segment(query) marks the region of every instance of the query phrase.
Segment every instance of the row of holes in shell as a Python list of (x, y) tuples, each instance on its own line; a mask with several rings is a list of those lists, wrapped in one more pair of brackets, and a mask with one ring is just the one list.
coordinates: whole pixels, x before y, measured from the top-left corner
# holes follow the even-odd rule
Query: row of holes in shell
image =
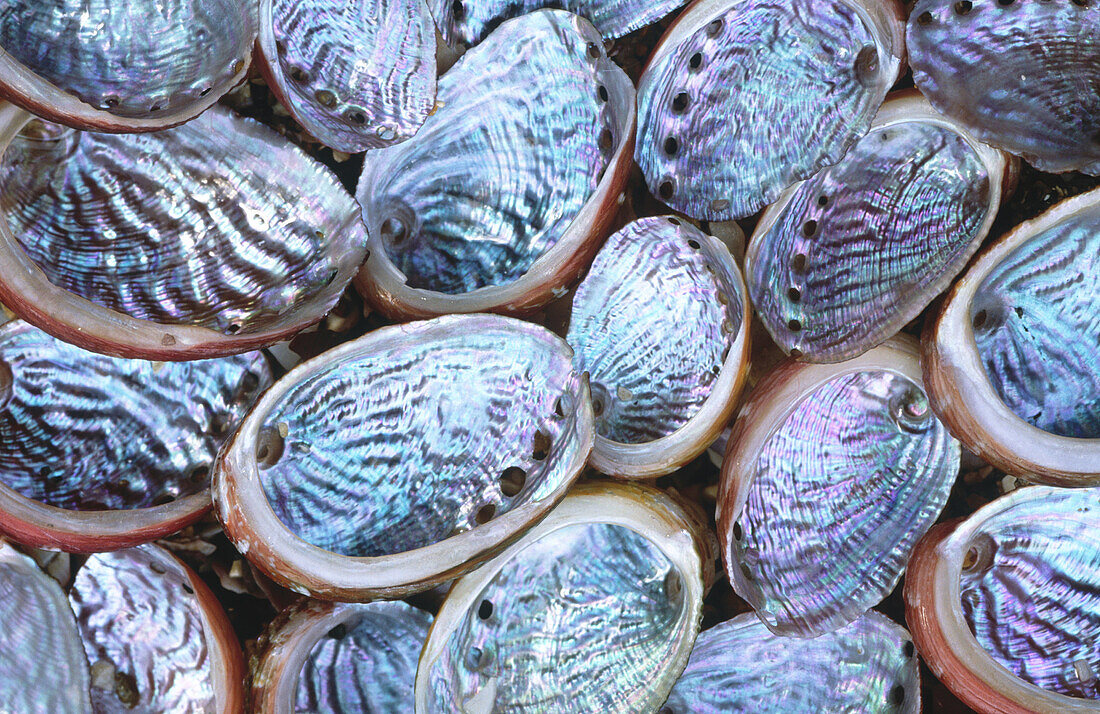
[[(953, 4), (952, 9), (955, 15), (960, 16), (966, 16), (970, 14), (974, 8), (974, 3), (970, 0), (961, 0)], [(928, 25), (935, 21), (935, 17), (931, 12), (927, 11), (920, 14), (917, 18), (917, 23), (921, 25)], [(996, 0), (994, 5), (1004, 8), (1010, 7), (1017, 4), (1018, 0)], [(1088, 8), (1092, 6), (1092, 0), (1069, 0), (1074, 5), (1081, 8)], [(1039, 2), (1052, 3), (1057, 0), (1039, 0)], [(1019, 0), (1021, 6), (1026, 0)]]
[[(78, 95), (82, 101), (93, 106), (97, 105), (102, 110), (109, 111), (118, 107), (122, 101), (120, 95), (113, 93), (107, 93), (95, 101), (90, 97)], [(165, 106), (171, 102), (171, 98), (166, 97), (159, 100), (154, 100), (149, 107), (148, 112), (161, 112)], [(235, 76), (244, 70), (245, 64), (244, 59), (237, 59), (230, 67), (230, 76)], [(205, 97), (212, 91), (213, 87), (205, 84), (195, 95), (199, 98)]]

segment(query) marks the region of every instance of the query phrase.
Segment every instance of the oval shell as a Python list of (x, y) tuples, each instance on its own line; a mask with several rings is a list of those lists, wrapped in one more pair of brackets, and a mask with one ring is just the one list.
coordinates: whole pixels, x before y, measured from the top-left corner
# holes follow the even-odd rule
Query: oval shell
[(778, 344), (787, 352), (812, 362), (836, 362), (851, 358), (882, 342), (919, 314), (965, 265), (986, 235), (999, 209), (1006, 172), (1011, 179), (1013, 165), (1004, 154), (975, 141), (963, 128), (938, 114), (919, 95), (907, 94), (888, 100), (873, 123), (871, 131), (854, 145), (839, 163), (788, 190), (760, 219), (746, 256), (746, 277), (757, 314)]
[(528, 312), (556, 296), (583, 271), (610, 228), (628, 172), (634, 120), (634, 89), (626, 75), (606, 57), (599, 34), (585, 21), (567, 12), (544, 10), (502, 23), (485, 42), (465, 54), (439, 81), (439, 106), (412, 140), (368, 155), (357, 191), (369, 235), (370, 256), (356, 280), (360, 292), (391, 318), (425, 317), (454, 312)]
[(262, 0), (260, 7), (260, 57), (267, 82), (302, 126), (322, 143), (341, 152), (356, 153), (402, 141), (414, 135), (435, 105), (436, 68), (433, 20), (422, 0), (359, 0), (337, 3), (327, 0)]
[(745, 613), (702, 632), (697, 639), (686, 668), (661, 711), (671, 714), (772, 714), (779, 711), (785, 714), (920, 714), (920, 674), (914, 647), (907, 631), (875, 611), (870, 611), (841, 630), (810, 639), (774, 636), (752, 613)]
[(920, 651), (932, 671), (963, 701), (981, 712), (1025, 713), (1099, 712), (1097, 675), (1100, 663), (1094, 636), (1100, 622), (1100, 489), (1073, 490), (1036, 486), (1022, 488), (985, 506), (961, 523), (939, 524), (922, 539), (909, 566), (905, 590), (906, 616)]
[(144, 359), (188, 359), (234, 353), (276, 342), (320, 319), (333, 306), (365, 254), (365, 236), (352, 199), (328, 170), (274, 132), (218, 107), (179, 128), (143, 135), (92, 134), (42, 124), (9, 106), (0, 110), (0, 212), (0, 301), (29, 322), (85, 349)]
[(562, 497), (586, 461), (592, 442), (592, 415), (586, 381), (572, 368), (572, 350), (544, 328), (503, 317), (474, 315), (383, 328), (302, 364), (268, 391), (223, 452), (215, 478), (215, 502), (228, 534), (241, 551), (278, 582), (321, 596), (360, 599), (424, 589), (491, 556), (547, 512)]
[(251, 0), (2, 0), (0, 8), (0, 95), (37, 115), (84, 130), (122, 132), (150, 131), (180, 124), (200, 114), (246, 77), (256, 33), (255, 11)]
[(657, 476), (674, 470), (697, 456), (713, 441), (730, 416), (748, 370), (748, 306), (740, 272), (723, 243), (690, 225), (670, 216), (636, 220), (608, 239), (574, 296), (567, 340), (575, 351), (576, 370), (589, 373), (598, 433), (590, 462), (604, 473), (637, 477)]
[(1016, 154), (1043, 171), (1058, 172), (1077, 170), (1100, 175), (1100, 66), (1095, 60), (1100, 52), (1100, 15), (1088, 0), (1049, 2), (986, 0), (959, 2), (952, 0), (918, 0), (909, 17), (907, 38), (916, 85), (939, 111), (960, 121), (982, 141)]
[(756, 0), (696, 0), (669, 29), (657, 47), (639, 83), (638, 139), (634, 154), (651, 193), (671, 207), (697, 219), (722, 220), (745, 217), (776, 200), (783, 189), (840, 160), (851, 145), (865, 133), (902, 67), (904, 55), (902, 9), (894, 0), (795, 0), (779, 3)]
[(914, 544), (939, 516), (958, 472), (961, 449), (930, 409), (921, 384), (917, 344), (912, 340), (895, 338), (855, 359), (833, 366), (785, 363), (757, 385), (737, 420), (723, 467), (718, 507), (718, 524), (724, 559), (734, 590), (751, 604), (760, 618), (775, 634), (813, 637), (847, 625), (883, 599), (898, 582)]
[(577, 488), (541, 523), (498, 557), (456, 582), (433, 624), (416, 677), (416, 712), (571, 710), (655, 714), (685, 665), (698, 628), (703, 589), (700, 545), (693, 538), (691, 524), (667, 496), (653, 489), (624, 484), (586, 484)]
[(988, 248), (947, 295), (942, 309), (926, 327), (924, 339), (925, 373), (934, 408), (967, 446), (988, 461), (1010, 473), (1025, 475), (1030, 479), (1059, 485), (1092, 485), (1100, 482), (1100, 376), (1096, 347), (1100, 342), (1100, 223), (1100, 189), (1062, 202), (1035, 219), (1020, 225)]

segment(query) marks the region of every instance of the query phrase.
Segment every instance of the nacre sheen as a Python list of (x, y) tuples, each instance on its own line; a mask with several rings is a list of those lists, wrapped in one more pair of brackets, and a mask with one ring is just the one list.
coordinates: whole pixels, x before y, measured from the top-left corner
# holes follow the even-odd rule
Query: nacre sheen
[(1095, 205), (1070, 216), (1023, 242), (986, 275), (976, 292), (970, 310), (974, 340), (987, 375), (997, 393), (1012, 412), (1033, 426), (1059, 436), (1100, 439), (1100, 239), (1100, 206)]
[(351, 556), (381, 556), (424, 547), (512, 510), (547, 498), (574, 476), (570, 467), (580, 443), (575, 419), (579, 381), (566, 346), (542, 328), (504, 318), (476, 317), (425, 322), (403, 327), (373, 349), (347, 353), (302, 382), (294, 382), (264, 416), (256, 453), (263, 490), (277, 517), (301, 539), (327, 550)]
[(560, 11), (540, 11), (504, 23), (482, 43), (468, 52), (438, 80), (438, 108), (411, 141), (369, 154), (357, 192), (369, 233), (380, 237), (384, 252), (412, 287), (450, 294), (466, 293), (482, 287), (508, 284), (523, 275), (554, 246), (593, 194), (619, 140), (606, 93), (600, 98), (599, 61), (606, 62), (596, 32), (576, 16)]
[(399, 601), (380, 601), (366, 604), (346, 604), (341, 606), (359, 611), (358, 615), (336, 627), (314, 645), (299, 675), (294, 711), (315, 714), (359, 714), (366, 712), (381, 714), (400, 714), (413, 711), (414, 684), (418, 658), (432, 621), (430, 614)]
[(921, 386), (892, 371), (867, 369), (838, 374), (807, 392), (759, 450), (746, 485), (747, 498), (727, 545), (728, 564), (734, 589), (747, 599), (770, 629), (781, 635), (817, 636), (852, 622), (889, 593), (900, 577), (914, 544), (940, 514), (958, 472), (960, 447), (931, 411)]
[(68, 345), (23, 322), (14, 321), (0, 328), (0, 481), (26, 497), (61, 508), (143, 508), (201, 491), (209, 485), (209, 475), (216, 451), (257, 396), (271, 383), (271, 372), (260, 352), (193, 362), (159, 363), (109, 357)]
[(639, 85), (639, 125), (635, 156), (652, 194), (677, 210), (699, 219), (724, 220), (748, 216), (774, 200), (784, 188), (840, 160), (846, 150), (867, 131), (900, 65), (894, 51), (854, 4), (840, 0), (733, 0), (700, 5), (679, 21), (674, 35), (659, 47)]
[(1000, 0), (977, 0), (959, 3), (952, 0), (918, 0), (910, 15), (907, 37), (915, 83), (936, 108), (967, 126), (980, 140), (1021, 156), (1041, 170), (1056, 172), (1077, 170), (1100, 175), (1100, 64), (1095, 60), (1100, 52), (1100, 16), (1092, 2), (1075, 1), (1050, 2), (1023, 0), (1006, 4)]
[(31, 124), (6, 150), (0, 170), (0, 211), (19, 243), (52, 284), (99, 305), (135, 318), (175, 325), (198, 325), (232, 336), (285, 327), (296, 311), (322, 295), (333, 305), (339, 295), (335, 280), (348, 281), (365, 253), (365, 235), (352, 200), (329, 171), (274, 132), (218, 107), (180, 127), (148, 134), (118, 135), (78, 132), (51, 125)]
[(914, 646), (906, 630), (872, 610), (839, 631), (808, 639), (774, 636), (752, 613), (745, 613), (700, 633), (686, 667), (661, 712), (668, 714), (823, 714), (915, 714), (920, 711), (920, 677)]
[(443, 653), (429, 672), (433, 712), (483, 711), (526, 712), (563, 710), (601, 712), (629, 712), (650, 711), (642, 705), (649, 693), (647, 685), (659, 675), (664, 660), (670, 656), (685, 605), (681, 580), (670, 561), (654, 544), (635, 531), (620, 525), (590, 523), (565, 526), (528, 545), (491, 579), (447, 641)]
[(434, 25), (423, 0), (264, 0), (260, 11), (269, 13), (261, 27), (261, 45), (275, 85), (297, 119), (317, 139), (336, 150), (351, 153), (382, 147), (407, 139), (416, 132), (434, 106), (436, 75)]
[(736, 334), (740, 331), (744, 301), (740, 286), (727, 279), (726, 271), (718, 272), (701, 246), (708, 238), (692, 225), (660, 216), (636, 221), (610, 237), (575, 293), (567, 340), (574, 349), (576, 370), (589, 372), (599, 435), (626, 444), (649, 442), (671, 434), (693, 417), (709, 396)]
[(871, 130), (840, 161), (795, 188), (765, 233), (755, 236), (747, 259), (746, 276), (753, 304), (766, 328), (785, 351), (815, 362), (833, 362), (851, 358), (883, 341), (916, 316), (961, 268), (978, 247), (992, 206), (989, 170), (970, 141), (944, 123), (923, 120), (887, 124)]

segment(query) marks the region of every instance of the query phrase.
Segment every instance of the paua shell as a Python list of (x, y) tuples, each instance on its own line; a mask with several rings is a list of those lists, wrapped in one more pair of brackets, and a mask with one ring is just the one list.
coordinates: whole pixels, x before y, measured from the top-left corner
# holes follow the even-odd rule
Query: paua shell
[(109, 357), (71, 346), (23, 322), (13, 320), (0, 329), (0, 528), (21, 542), (77, 550), (106, 550), (151, 540), (182, 528), (209, 510), (209, 476), (217, 450), (259, 394), (272, 383), (271, 371), (262, 355), (255, 352), (226, 358), (178, 363), (158, 363)]
[(779, 3), (760, 0), (697, 0), (672, 26), (657, 47), (639, 84), (639, 134), (634, 156), (652, 193), (673, 208), (698, 219), (725, 220), (747, 216), (777, 199), (782, 189), (840, 160), (848, 148), (868, 130), (873, 117), (901, 69), (904, 55), (902, 9), (894, 0), (791, 0)]
[(780, 637), (769, 632), (752, 613), (745, 613), (704, 631), (697, 638), (689, 662), (662, 709), (662, 714), (773, 714), (779, 712), (786, 714), (917, 714), (921, 711), (919, 666), (908, 631), (872, 610), (851, 624), (835, 632), (810, 639)]
[(980, 140), (1018, 155), (1041, 170), (1056, 172), (1077, 170), (1100, 175), (1100, 64), (1095, 60), (1100, 52), (1100, 16), (1092, 0), (1046, 2), (1029, 0), (918, 0), (910, 14), (907, 37), (915, 83), (937, 109), (966, 125)]
[(916, 341), (896, 338), (853, 360), (832, 367), (787, 362), (756, 386), (734, 428), (723, 469), (719, 505), (719, 532), (726, 566), (734, 589), (751, 604), (762, 621), (776, 634), (814, 637), (851, 623), (890, 592), (899, 579), (914, 544), (939, 516), (958, 472), (961, 448), (932, 412), (922, 387)]
[(918, 95), (907, 93), (886, 102), (869, 131), (838, 163), (788, 190), (760, 219), (746, 256), (746, 278), (757, 314), (777, 343), (787, 352), (813, 362), (835, 362), (854, 357), (888, 338), (916, 316), (940, 293), (978, 248), (997, 214), (1006, 173), (1011, 180), (1014, 164), (1002, 153), (977, 142), (959, 125), (939, 115)]
[(5, 604), (0, 610), (0, 692), (0, 704), (5, 712), (49, 712), (53, 714), (89, 714), (93, 712), (89, 692), (89, 668), (79, 639), (75, 620), (60, 585), (39, 569), (33, 560), (0, 541), (0, 600)]
[(436, 67), (434, 23), (423, 0), (348, 0), (338, 3), (328, 0), (262, 0), (260, 7), (260, 55), (268, 82), (297, 120), (322, 143), (340, 152), (355, 153), (405, 140), (415, 133), (435, 104)]
[(748, 370), (748, 307), (740, 271), (722, 242), (673, 217), (650, 217), (633, 222), (609, 238), (575, 293), (566, 341), (574, 348), (576, 370), (589, 373), (598, 430), (591, 463), (607, 474), (654, 477), (672, 471), (695, 457), (711, 443), (729, 418)]
[(430, 316), (450, 312), (496, 311), (521, 312), (543, 304), (579, 276), (608, 230), (628, 171), (634, 119), (633, 88), (625, 74), (606, 57), (599, 34), (585, 20), (562, 11), (545, 10), (502, 23), (481, 45), (468, 52), (439, 80), (438, 107), (411, 141), (368, 154), (357, 191), (370, 239), (370, 255), (357, 281), (361, 291), (384, 312), (393, 316)]
[(172, 556), (157, 546), (143, 546), (130, 550), (92, 555), (76, 574), (69, 597), (92, 674), (92, 700), (97, 712), (191, 712), (209, 714), (237, 711), (243, 701), (241, 652), (224, 613), (205, 586)]
[(492, 555), (556, 503), (577, 476), (592, 446), (592, 412), (586, 383), (572, 365), (572, 352), (562, 340), (543, 328), (508, 318), (477, 315), (453, 317), (380, 329), (300, 365), (268, 391), (223, 452), (214, 485), (219, 514), (240, 550), (278, 581), (318, 595), (353, 599), (425, 588)]
[(0, 95), (40, 116), (82, 129), (105, 131), (149, 131), (185, 122), (205, 110), (245, 77), (256, 35), (256, 18), (252, 0), (1, 0), (0, 11)]
[(907, 618), (921, 653), (934, 673), (961, 699), (981, 712), (1094, 712), (1100, 710), (1100, 655), (1094, 639), (1100, 620), (1100, 490), (1093, 488), (1071, 490), (1039, 486), (1025, 487), (978, 510), (964, 522), (940, 525), (928, 533), (914, 554), (906, 580)]
[(541, 523), (503, 554), (456, 582), (438, 614), (422, 656), (416, 682), (416, 713), (488, 711), (501, 712), (570, 711), (646, 714), (656, 713), (685, 664), (698, 628), (703, 587), (699, 547), (692, 537), (692, 527), (671, 500), (659, 491), (622, 484), (587, 484), (576, 489)]
[(524, 15), (541, 8), (552, 7), (569, 11), (587, 19), (606, 38), (611, 39), (620, 37), (655, 22), (684, 4), (687, 0), (658, 0), (650, 3), (633, 0), (524, 0), (518, 2), (508, 0), (430, 0), (430, 8), (438, 24), (442, 36), (449, 44), (462, 43), (471, 46), (482, 41), (496, 25), (505, 20)]
[(269, 714), (292, 714), (296, 712), (312, 712), (318, 714), (359, 714), (364, 711), (382, 714), (404, 714), (413, 711), (415, 677), (418, 659), (433, 619), (430, 614), (400, 601), (380, 601), (369, 603), (332, 603), (309, 600), (303, 602), (280, 615), (260, 640), (261, 661), (252, 678), (254, 709)]
[(987, 460), (1011, 473), (1027, 474), (1030, 479), (1061, 485), (1088, 485), (1100, 482), (1100, 369), (1096, 366), (1100, 337), (1100, 190), (1067, 200), (1032, 221), (1020, 225), (989, 248), (953, 288), (937, 318), (929, 322), (925, 336), (926, 373), (933, 405), (964, 443)]
[(0, 113), (0, 268), (0, 300), (26, 320), (81, 346), (131, 357), (180, 359), (229, 353), (272, 343), (321, 318), (332, 307), (364, 256), (365, 236), (353, 201), (329, 171), (274, 132), (217, 107), (179, 128), (143, 135), (92, 134), (29, 121), (29, 116), (9, 106)]

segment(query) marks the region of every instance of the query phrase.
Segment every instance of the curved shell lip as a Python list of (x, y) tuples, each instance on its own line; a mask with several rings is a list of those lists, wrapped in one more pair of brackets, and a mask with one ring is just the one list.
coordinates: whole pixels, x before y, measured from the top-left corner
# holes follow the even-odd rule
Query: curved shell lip
[[(891, 85), (904, 74), (906, 57), (905, 30), (906, 14), (900, 0), (838, 0), (853, 9), (875, 35), (881, 53), (884, 49), (892, 59), (886, 74)], [(652, 78), (649, 71), (682, 43), (729, 9), (730, 0), (695, 0), (684, 9), (662, 35), (644, 68), (638, 83), (638, 93), (643, 94)]]
[(617, 525), (632, 530), (656, 545), (683, 577), (685, 602), (689, 603), (691, 627), (682, 628), (676, 645), (677, 655), (665, 671), (673, 673), (664, 689), (665, 697), (686, 665), (701, 621), (704, 592), (704, 565), (702, 559), (708, 552), (698, 525), (668, 496), (655, 488), (632, 483), (610, 482), (588, 482), (579, 485), (542, 521), (491, 561), (455, 581), (432, 625), (420, 657), (415, 686), (416, 714), (428, 714), (434, 711), (430, 703), (430, 675), (433, 664), (442, 656), (449, 636), (459, 624), (475, 600), (494, 577), (529, 545), (565, 527), (585, 523)]
[(715, 441), (732, 416), (749, 371), (751, 307), (744, 281), (727, 247), (713, 236), (702, 234), (696, 237), (703, 253), (707, 255), (726, 283), (735, 287), (742, 301), (741, 323), (717, 379), (698, 412), (674, 432), (658, 439), (640, 444), (632, 444), (617, 442), (597, 434), (589, 462), (591, 466), (608, 475), (627, 478), (652, 478), (670, 473), (694, 459)]
[[(87, 300), (53, 284), (25, 252), (6, 221), (0, 217), (0, 301), (18, 316), (55, 337), (88, 350), (119, 357), (166, 361), (180, 361), (225, 356), (261, 348), (290, 337), (322, 319), (336, 302), (360, 264), (345, 259), (331, 283), (302, 307), (290, 313), (272, 327), (256, 332), (227, 335), (211, 329), (192, 325), (160, 323), (132, 317)], [(0, 105), (0, 159), (19, 132), (33, 117), (14, 105)], [(359, 220), (354, 213), (345, 218), (340, 230), (341, 235)]]
[[(428, 318), (451, 313), (493, 312), (519, 316), (528, 315), (554, 298), (563, 295), (569, 285), (577, 280), (588, 266), (611, 229), (620, 205), (625, 201), (625, 190), (632, 166), (636, 124), (636, 92), (629, 78), (602, 50), (602, 39), (587, 20), (574, 16), (581, 34), (593, 37), (601, 53), (597, 63), (597, 77), (609, 94), (608, 106), (614, 108), (613, 116), (618, 143), (595, 190), (555, 244), (534, 262), (530, 269), (517, 279), (507, 284), (481, 287), (465, 293), (453, 294), (408, 286), (406, 277), (387, 255), (378, 233), (368, 235), (368, 258), (355, 278), (354, 284), (367, 301), (388, 317), (399, 320)], [(358, 194), (368, 174), (364, 171)]]
[[(958, 258), (954, 271), (947, 272), (925, 289), (929, 297), (928, 301), (910, 303), (908, 309), (901, 311), (872, 341), (871, 347), (880, 344), (920, 314), (932, 298), (942, 292), (978, 249), (994, 222), (1002, 201), (1008, 197), (1014, 188), (1019, 162), (1015, 157), (980, 142), (962, 125), (935, 110), (927, 100), (915, 89), (906, 89), (890, 95), (872, 122), (870, 131), (893, 125), (912, 122), (933, 124), (951, 130), (960, 136), (975, 153), (986, 167), (990, 182), (990, 202), (985, 216), (967, 251)], [(749, 276), (758, 257), (763, 239), (781, 217), (805, 181), (801, 181), (784, 190), (777, 201), (764, 210), (750, 239), (745, 256), (745, 275)], [(820, 353), (802, 353), (798, 357), (805, 362), (824, 363), (840, 362), (857, 356), (860, 350), (849, 348), (841, 351), (832, 350)], [(769, 321), (760, 320), (774, 341), (789, 355), (793, 347), (788, 335), (774, 332)]]
[[(278, 65), (278, 55), (274, 32), (273, 9), (273, 0), (259, 0), (259, 29), (255, 44), (254, 54), (257, 65), (266, 83), (278, 100), (297, 122), (313, 135), (316, 131), (314, 125), (290, 98), (285, 77)], [(432, 43), (433, 47), (432, 57), (435, 58), (434, 41), (435, 23), (423, 0), (416, 2), (433, 37)], [(364, 149), (336, 142), (321, 141), (326, 145), (335, 150), (353, 154), (361, 153)], [(392, 142), (383, 142), (387, 145), (397, 143), (403, 139), (399, 138)], [(435, 79), (432, 84), (433, 98), (435, 90)]]
[[(742, 595), (753, 591), (747, 580), (737, 567), (731, 551), (733, 528), (744, 508), (753, 484), (754, 467), (762, 449), (798, 406), (824, 384), (840, 376), (871, 370), (890, 372), (920, 384), (919, 344), (914, 338), (903, 334), (894, 337), (877, 347), (849, 361), (835, 364), (800, 363), (788, 358), (756, 385), (744, 404), (732, 429), (721, 471), (717, 508), (717, 526), (722, 560), (734, 590)], [(761, 617), (765, 625), (772, 626)]]
[[(485, 524), (419, 548), (381, 556), (346, 556), (315, 546), (298, 537), (278, 518), (263, 491), (255, 458), (256, 441), (265, 417), (294, 387), (343, 360), (387, 342), (391, 335), (424, 333), (443, 330), (476, 331), (481, 323), (506, 321), (522, 327), (530, 324), (494, 315), (445, 316), (426, 323), (386, 326), (300, 364), (272, 386), (252, 409), (219, 455), (214, 473), (212, 491), (217, 514), (227, 534), (241, 552), (271, 578), (294, 591), (323, 599), (366, 600), (381, 597), (397, 597), (424, 590), (470, 569), (493, 556), (548, 514), (578, 477), (592, 448), (593, 417), (587, 379), (580, 379), (575, 428), (579, 445), (567, 470), (570, 475), (541, 501), (529, 501), (501, 514)], [(549, 349), (561, 352), (565, 361), (572, 363), (572, 350), (547, 331), (544, 338)]]
[(1097, 712), (1097, 706), (1094, 702), (1048, 691), (1018, 678), (997, 661), (977, 643), (962, 615), (960, 577), (969, 542), (985, 522), (994, 517), (1003, 517), (1018, 506), (1037, 500), (1058, 497), (1060, 489), (1041, 486), (1022, 488), (985, 506), (965, 520), (937, 524), (918, 543), (908, 564), (904, 593), (907, 621), (922, 657), (933, 671), (956, 696), (979, 711), (1012, 714)]
[(179, 531), (199, 520), (213, 508), (209, 489), (174, 500), (166, 504), (143, 508), (120, 510), (82, 511), (64, 509), (27, 498), (5, 484), (0, 484), (0, 531), (13, 541), (27, 546), (83, 553), (112, 551), (147, 543)]
[(1032, 237), (1051, 228), (1078, 211), (1100, 203), (1100, 188), (1060, 202), (1038, 217), (1021, 224), (981, 252), (964, 275), (947, 294), (940, 312), (927, 322), (922, 339), (925, 383), (933, 409), (954, 435), (976, 454), (1006, 472), (1021, 475), (1029, 480), (1059, 486), (1090, 486), (1100, 484), (1100, 440), (1058, 436), (1031, 425), (1011, 411), (999, 396), (982, 364), (974, 337), (969, 308), (985, 277), (1015, 249)]
[[(0, 49), (0, 100), (6, 100), (39, 117), (81, 130), (109, 133), (134, 133), (155, 131), (180, 125), (194, 118), (215, 104), (219, 99), (245, 80), (252, 58), (251, 51), (240, 59), (240, 68), (228, 79), (216, 85), (205, 95), (197, 98), (184, 109), (156, 118), (123, 117), (95, 108), (37, 75), (7, 52)], [(252, 12), (247, 12), (252, 36), (256, 34), (256, 23)]]

